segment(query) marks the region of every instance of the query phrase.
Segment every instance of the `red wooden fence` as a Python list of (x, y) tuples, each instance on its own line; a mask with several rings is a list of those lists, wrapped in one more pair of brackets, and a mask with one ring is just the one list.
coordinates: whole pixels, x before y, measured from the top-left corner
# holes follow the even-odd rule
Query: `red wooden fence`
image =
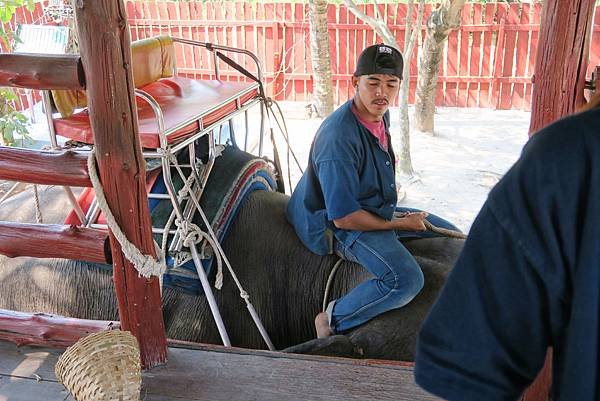
[[(268, 84), (269, 93), (277, 99), (310, 101), (312, 85), (309, 43), (308, 3), (275, 3), (231, 1), (215, 2), (193, 1), (126, 1), (133, 40), (160, 34), (165, 34), (243, 48), (254, 52), (262, 62)], [(446, 44), (440, 73), (436, 103), (441, 106), (482, 107), (530, 110), (533, 71), (538, 39), (541, 8), (541, 3), (490, 4), (468, 3), (463, 7), (461, 28), (451, 33)], [(353, 95), (350, 80), (358, 53), (365, 47), (381, 40), (370, 27), (357, 18), (343, 5), (330, 4), (328, 10), (329, 27), (335, 103), (340, 103)], [(212, 72), (212, 57), (205, 52), (182, 46), (177, 53), (178, 72), (200, 77), (209, 77)], [(386, 21), (402, 48), (407, 12), (407, 4), (378, 4), (380, 14)], [(600, 8), (597, 8), (590, 55), (590, 73), (594, 66), (600, 64)], [(43, 19), (40, 7), (32, 14), (22, 9), (17, 15), (17, 21), (30, 23)], [(417, 53), (411, 59), (411, 86), (409, 102), (413, 103), (417, 74)], [(219, 63), (222, 79), (243, 79), (227, 65)], [(361, 5), (366, 14), (375, 15), (375, 5)], [(428, 4), (425, 10), (425, 20), (432, 10), (434, 5)], [(253, 65), (239, 57), (238, 62), (251, 69)]]

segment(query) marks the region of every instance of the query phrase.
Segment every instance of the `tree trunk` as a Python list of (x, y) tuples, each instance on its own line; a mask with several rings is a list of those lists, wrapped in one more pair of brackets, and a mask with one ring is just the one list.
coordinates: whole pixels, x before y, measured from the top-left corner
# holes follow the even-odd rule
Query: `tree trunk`
[(329, 40), (327, 20), (327, 1), (323, 0), (309, 0), (310, 37), (311, 55), (313, 74), (313, 100), (318, 116), (324, 118), (333, 112), (333, 95)]
[(401, 135), (400, 136), (400, 149), (398, 153), (399, 169), (402, 174), (412, 176), (414, 172), (411, 159), (410, 150), (410, 127), (408, 111), (408, 103), (410, 84), (410, 61), (416, 40), (416, 34), (420, 28), (422, 22), (424, 10), (424, 0), (419, 0), (419, 5), (418, 14), (414, 30), (412, 28), (413, 0), (409, 0), (408, 5), (408, 12), (406, 21), (405, 40), (403, 76), (400, 91), (399, 107)]
[(439, 7), (431, 14), (427, 21), (426, 36), (419, 61), (419, 73), (416, 92), (415, 111), (415, 120), (417, 130), (424, 132), (434, 133), (434, 122), (435, 98), (437, 87), (437, 83), (443, 48), (443, 44), (451, 30), (455, 29), (459, 26), (460, 18), (460, 13), (466, 0), (443, 0)]

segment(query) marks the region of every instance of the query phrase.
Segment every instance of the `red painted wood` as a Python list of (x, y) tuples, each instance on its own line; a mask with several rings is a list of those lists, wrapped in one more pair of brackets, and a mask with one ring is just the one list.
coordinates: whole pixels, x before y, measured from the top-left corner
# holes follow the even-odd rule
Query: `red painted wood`
[[(185, 2), (176, 2), (169, 6), (169, 15), (176, 15), (178, 20), (188, 20), (191, 18), (190, 13), (190, 4)], [(188, 45), (182, 46), (183, 58), (185, 61), (185, 66), (193, 69), (197, 69), (193, 46)], [(176, 32), (177, 36), (188, 39), (193, 40), (192, 27), (180, 27)]]
[(546, 359), (543, 367), (534, 381), (524, 393), (521, 401), (546, 401), (550, 400), (550, 394), (552, 382), (552, 377), (551, 373), (552, 367), (552, 349), (550, 348), (547, 352)]
[(0, 86), (7, 86), (34, 89), (85, 89), (85, 79), (79, 56), (61, 55), (8, 54), (0, 54)]
[[(366, 47), (378, 43), (380, 40), (372, 29), (368, 24), (365, 24), (367, 29), (365, 33), (365, 44), (361, 51)], [(365, 4), (360, 6), (365, 14), (372, 16), (374, 15), (374, 4)]]
[[(129, 0), (125, 2), (127, 17), (129, 20), (139, 18), (139, 17), (136, 12), (136, 3), (133, 1)], [(139, 38), (138, 27), (136, 26), (131, 26), (130, 33), (131, 33), (132, 41), (138, 40)]]
[[(337, 41), (336, 30), (332, 29), (328, 29), (329, 37), (329, 41), (331, 69), (333, 73), (338, 73), (339, 69), (339, 60), (335, 55), (338, 51), (338, 46)], [(327, 14), (328, 22), (337, 23), (337, 9), (336, 5), (331, 3), (327, 5)], [(339, 98), (339, 87), (337, 82), (333, 82), (334, 96), (334, 103), (337, 104), (344, 101)]]
[[(337, 53), (338, 74), (352, 75), (355, 71), (350, 69), (350, 60), (348, 60), (348, 48), (350, 44), (350, 33), (348, 29), (341, 30), (337, 29), (338, 39), (338, 44), (337, 49), (331, 49), (332, 55)], [(351, 85), (349, 81), (335, 81), (338, 86), (337, 91), (337, 97), (341, 103), (349, 99), (348, 94), (348, 90)], [(339, 14), (338, 21), (339, 23), (344, 24), (348, 23), (348, 18), (350, 13), (346, 7), (340, 7), (338, 13)]]
[[(470, 46), (469, 39), (469, 33), (465, 30), (461, 30), (459, 35), (460, 41), (460, 45), (459, 76), (469, 76), (469, 50)], [(464, 83), (459, 83), (457, 87), (457, 103), (458, 107), (467, 107), (468, 88), (468, 84)], [(471, 14), (472, 12), (472, 4), (468, 3), (463, 6), (461, 14), (461, 25), (463, 26), (469, 24), (472, 20)]]
[[(520, 30), (517, 33), (515, 64), (516, 62), (516, 76), (522, 77), (526, 75), (527, 58), (530, 34), (530, 31)], [(511, 107), (514, 109), (524, 109), (525, 84), (514, 84), (511, 102)], [(530, 4), (522, 4), (522, 7), (520, 19), (520, 24), (529, 24), (530, 10)]]
[(105, 231), (74, 226), (4, 222), (0, 222), (0, 253), (9, 257), (26, 256), (40, 258), (60, 258), (86, 261), (96, 263), (111, 264), (110, 248), (108, 241), (108, 233)]
[(70, 151), (58, 152), (45, 152), (18, 148), (0, 147), (0, 179), (27, 182), (36, 184), (73, 186), (82, 187), (91, 187), (91, 182), (87, 170), (87, 155)]
[[(493, 63), (491, 49), (493, 31), (484, 31), (483, 36), (483, 46), (482, 44), (483, 54), (481, 68), (481, 73), (482, 77), (492, 77)], [(479, 102), (479, 106), (487, 108), (490, 107), (491, 95), (491, 84), (487, 82), (482, 82), (480, 85)], [(484, 9), (484, 19), (486, 24), (493, 24), (495, 16), (495, 4), (485, 4)]]
[[(458, 53), (458, 32), (454, 30), (448, 35), (447, 56), (446, 54), (447, 64), (445, 75), (448, 76), (458, 76)], [(457, 106), (457, 84), (453, 82), (447, 82), (445, 85), (445, 89), (444, 106), (453, 107)]]
[(592, 37), (591, 42), (590, 57), (590, 61), (588, 69), (588, 78), (595, 69), (596, 66), (600, 65), (600, 7), (596, 7), (595, 12), (594, 23)]
[[(96, 155), (102, 184), (108, 204), (124, 234), (142, 253), (155, 256), (150, 217), (145, 187), (145, 169), (139, 138), (132, 72), (130, 68), (131, 60), (130, 36), (127, 25), (123, 26), (126, 16), (122, 1), (106, 0), (79, 0), (75, 9), (78, 29), (80, 50), (87, 77), (87, 91), (91, 126), (93, 130)], [(138, 339), (143, 367), (149, 368), (167, 361), (166, 340), (158, 277), (147, 279), (140, 277), (132, 264), (126, 260), (118, 243), (111, 233), (111, 245), (113, 260), (113, 271), (121, 324), (125, 330), (129, 330)]]
[(4, 340), (12, 342), (18, 345), (37, 345), (49, 347), (64, 348), (71, 346), (81, 338), (93, 333), (103, 331), (120, 329), (120, 323), (111, 321), (87, 320), (66, 317), (41, 313), (27, 313), (17, 312), (0, 309), (0, 340)]
[[(504, 46), (505, 50), (501, 76), (506, 77), (513, 76), (513, 67), (515, 63), (515, 52), (517, 33), (515, 30), (506, 30), (506, 33)], [(500, 88), (499, 109), (511, 109), (512, 91), (512, 84), (501, 83)], [(519, 12), (520, 4), (510, 4), (509, 8), (507, 11), (507, 17), (506, 24), (517, 24), (519, 20)]]
[[(347, 62), (347, 70), (349, 74), (353, 74), (356, 69), (357, 53), (357, 38), (358, 36), (356, 30), (348, 30), (348, 44), (346, 52), (343, 56)], [(346, 7), (342, 5), (341, 9), (346, 9), (347, 21), (350, 24), (357, 24), (357, 18), (352, 12), (348, 11)], [(347, 85), (347, 97), (350, 98), (354, 96), (354, 89), (352, 85)]]
[[(591, 30), (591, 19), (594, 8), (594, 0), (578, 0), (570, 2), (562, 2), (555, 0), (547, 0), (544, 5), (542, 20), (542, 28), (536, 62), (530, 135), (548, 124), (574, 112), (585, 103), (584, 89), (587, 67), (589, 35)], [(570, 46), (563, 46), (566, 42)]]
[[(472, 40), (471, 53), (469, 68), (469, 75), (474, 76), (480, 76), (480, 63), (482, 39), (483, 33), (481, 32), (473, 32)], [(479, 88), (479, 83), (469, 84), (468, 92), (467, 105), (469, 107), (475, 107), (479, 106), (478, 100)], [(482, 23), (482, 5), (478, 3), (473, 3), (473, 16), (471, 20), (473, 24), (478, 24)]]
[[(249, 50), (256, 54), (257, 52), (257, 47), (255, 39), (256, 28), (249, 24), (244, 26), (244, 39), (245, 49)], [(246, 1), (243, 5), (244, 21), (255, 21), (254, 10), (252, 4)], [(245, 60), (245, 68), (252, 68), (250, 64), (252, 62), (249, 60)]]
[(497, 20), (500, 21), (500, 26), (498, 32), (496, 43), (496, 48), (494, 56), (493, 77), (492, 83), (490, 91), (491, 98), (490, 100), (492, 109), (493, 108), (497, 110), (500, 104), (500, 98), (499, 100), (501, 83), (499, 82), (499, 78), (502, 77), (502, 69), (504, 64), (505, 50), (505, 45), (506, 32), (505, 28), (506, 22), (506, 6), (502, 4), (498, 4), (496, 15)]
[[(224, 28), (224, 41), (225, 45), (235, 47), (237, 43), (236, 43), (235, 39), (236, 35), (236, 27), (234, 26)], [(225, 20), (235, 21), (235, 4), (232, 2), (224, 2), (224, 16)], [(230, 55), (236, 62), (239, 60), (239, 55)], [(234, 71), (235, 70), (228, 65), (225, 65), (226, 69), (230, 71)], [(239, 73), (236, 77), (235, 81), (239, 81)]]
[[(529, 77), (533, 77), (535, 66), (537, 50), (539, 39), (539, 31), (531, 31), (531, 39), (530, 48), (528, 56), (527, 67), (527, 73)], [(542, 5), (538, 3), (534, 3), (532, 7), (533, 8), (532, 19), (532, 23), (539, 25), (541, 21)], [(532, 103), (533, 84), (532, 82), (526, 85), (526, 110), (530, 111)]]
[[(286, 71), (291, 71), (290, 65), (299, 71), (306, 72), (306, 50), (309, 46), (308, 37), (304, 29), (290, 26), (284, 23), (285, 37), (285, 53), (286, 51), (285, 65)], [(298, 100), (308, 100), (308, 94), (305, 88), (305, 81), (301, 80), (295, 80), (286, 82), (282, 98)], [(292, 20), (297, 21), (303, 21), (304, 15), (304, 11), (303, 4), (288, 4), (285, 9), (284, 22)]]

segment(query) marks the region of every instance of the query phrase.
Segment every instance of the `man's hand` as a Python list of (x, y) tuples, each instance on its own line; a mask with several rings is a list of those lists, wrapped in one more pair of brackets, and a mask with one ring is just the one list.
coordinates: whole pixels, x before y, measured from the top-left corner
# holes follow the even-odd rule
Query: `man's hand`
[(341, 229), (361, 231), (393, 230), (416, 231), (422, 231), (426, 230), (423, 220), (429, 215), (425, 212), (415, 212), (402, 214), (397, 212), (391, 221), (386, 220), (376, 215), (361, 209), (341, 218), (333, 221), (336, 227)]
[(409, 212), (407, 213), (395, 213), (394, 218), (395, 219), (391, 221), (395, 224), (397, 230), (410, 231), (424, 231), (427, 229), (423, 222), (429, 214), (425, 212)]

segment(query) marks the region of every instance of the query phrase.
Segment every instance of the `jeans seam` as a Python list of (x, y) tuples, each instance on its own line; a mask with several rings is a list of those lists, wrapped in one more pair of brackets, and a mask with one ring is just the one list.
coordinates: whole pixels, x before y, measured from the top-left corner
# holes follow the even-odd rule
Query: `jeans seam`
[[(385, 300), (394, 292), (399, 291), (392, 288), (384, 296), (377, 300), (373, 301), (368, 304), (363, 306), (351, 314), (336, 322), (336, 327), (342, 322), (348, 319), (353, 317), (357, 314), (361, 312), (366, 308), (376, 304), (380, 303)], [(367, 249), (371, 252), (388, 268), (390, 272), (394, 273), (392, 269), (386, 261), (381, 258), (379, 254), (370, 247), (361, 241), (357, 239), (356, 241)], [(397, 276), (398, 275), (394, 274), (395, 285), (397, 281)]]

